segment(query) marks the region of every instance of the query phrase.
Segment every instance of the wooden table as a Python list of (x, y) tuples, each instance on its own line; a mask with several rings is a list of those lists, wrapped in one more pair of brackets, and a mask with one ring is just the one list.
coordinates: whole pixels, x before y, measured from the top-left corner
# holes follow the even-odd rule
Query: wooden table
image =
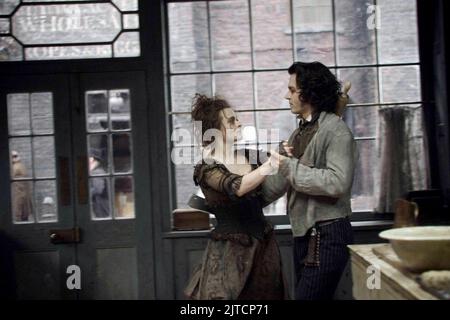
[[(371, 244), (369, 245), (350, 245), (351, 263), (353, 286), (353, 295), (355, 299), (362, 300), (435, 300), (438, 298), (424, 290), (416, 280), (418, 274), (414, 274), (405, 269), (401, 266), (400, 261), (389, 244)], [(375, 269), (379, 270), (380, 285), (378, 289), (374, 285), (373, 277), (376, 273)], [(369, 284), (372, 284), (372, 289), (369, 289), (368, 282), (369, 278)], [(371, 268), (369, 266), (376, 266)]]

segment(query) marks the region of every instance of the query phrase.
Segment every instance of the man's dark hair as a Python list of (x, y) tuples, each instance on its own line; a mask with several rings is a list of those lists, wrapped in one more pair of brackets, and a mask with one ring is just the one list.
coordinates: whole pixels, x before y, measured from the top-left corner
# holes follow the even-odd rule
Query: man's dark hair
[(318, 112), (324, 111), (334, 113), (340, 92), (341, 86), (335, 77), (326, 66), (319, 62), (303, 63), (305, 62), (295, 62), (288, 69), (289, 74), (296, 74), (296, 81), (297, 87), (301, 90), (300, 95), (301, 101), (309, 103)]

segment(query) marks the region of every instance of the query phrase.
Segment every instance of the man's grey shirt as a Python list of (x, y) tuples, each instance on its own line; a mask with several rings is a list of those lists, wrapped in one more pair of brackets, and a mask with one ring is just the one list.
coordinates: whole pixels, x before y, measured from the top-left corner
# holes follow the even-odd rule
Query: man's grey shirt
[[(318, 120), (318, 130), (308, 145), (301, 159), (290, 157), (280, 163), (279, 172), (266, 178), (262, 185), (264, 199), (268, 202), (272, 202), (282, 196), (288, 189), (292, 188), (288, 199), (287, 208), (294, 237), (302, 236), (318, 221), (340, 218), (351, 215), (351, 192), (354, 175), (354, 171), (358, 157), (358, 153), (355, 140), (351, 131), (342, 119), (333, 113), (322, 112)], [(295, 129), (289, 140), (290, 144), (299, 129)]]

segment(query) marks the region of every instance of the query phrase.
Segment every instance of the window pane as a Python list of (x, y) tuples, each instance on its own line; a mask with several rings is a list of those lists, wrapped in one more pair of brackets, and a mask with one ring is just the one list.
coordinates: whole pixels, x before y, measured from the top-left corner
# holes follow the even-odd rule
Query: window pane
[(116, 177), (113, 179), (114, 183), (114, 212), (115, 218), (135, 218), (134, 202), (134, 198), (133, 179), (130, 175), (125, 177)]
[(30, 3), (37, 2), (64, 2), (81, 1), (93, 1), (91, 0), (22, 0), (22, 2), (32, 2)]
[(176, 190), (177, 198), (177, 208), (188, 208), (187, 204), (189, 199), (192, 194), (196, 189), (193, 180), (193, 165), (189, 164), (189, 165), (184, 164), (180, 165), (174, 165), (175, 171)]
[(338, 78), (342, 83), (346, 81), (350, 81), (352, 86), (349, 92), (350, 104), (367, 103), (374, 103), (378, 102), (377, 70), (376, 68), (350, 68), (348, 69), (342, 69), (338, 70)]
[(8, 94), (7, 97), (8, 121), (8, 129), (10, 135), (30, 135), (31, 133), (30, 117), (29, 100), (29, 93), (21, 93), (19, 94)]
[(0, 15), (6, 15), (11, 14), (16, 7), (20, 2), (20, 0), (2, 0), (0, 3)]
[(138, 10), (138, 0), (112, 0), (113, 3), (122, 11), (134, 11)]
[(131, 144), (131, 136), (127, 132), (122, 134), (112, 134), (113, 155), (114, 173), (132, 173), (132, 167)]
[(114, 43), (114, 57), (135, 57), (140, 56), (140, 47), (139, 32), (123, 32), (119, 37)]
[(34, 222), (33, 207), (34, 209), (33, 200), (33, 188), (32, 181), (17, 181), (11, 183), (11, 201), (12, 215), (12, 219), (14, 223), (30, 223)]
[(112, 130), (124, 130), (131, 129), (130, 120), (130, 94), (128, 89), (121, 90), (113, 90), (109, 91), (109, 99), (110, 113), (111, 126)]
[(255, 64), (256, 68), (288, 68), (293, 61), (291, 29), (291, 19), (290, 0), (273, 0), (269, 1), (251, 1), (252, 7), (253, 38), (254, 44)]
[(381, 102), (409, 102), (421, 100), (420, 75), (418, 66), (402, 66), (400, 67), (384, 67), (380, 68), (381, 74)]
[(108, 135), (104, 134), (100, 134), (96, 135), (88, 135), (88, 142), (89, 164), (89, 171), (90, 175), (103, 175), (109, 173), (109, 160), (108, 141)]
[(280, 108), (289, 108), (289, 102), (283, 97), (286, 95), (289, 78), (288, 72), (282, 71), (278, 72), (261, 72), (255, 73), (256, 80), (257, 96), (257, 109)]
[(326, 65), (334, 65), (333, 22), (331, 0), (293, 0), (294, 12), (294, 29), (296, 48), (296, 60), (306, 62), (319, 61)]
[(114, 6), (108, 3), (87, 3), (85, 4), (64, 4), (42, 5), (24, 5), (19, 8), (12, 18), (12, 26), (15, 37), (24, 44), (60, 44), (79, 43), (108, 42), (113, 40), (121, 30), (121, 14)]
[(56, 180), (44, 180), (42, 181), (35, 181), (35, 199), (37, 218), (38, 222), (42, 223), (51, 222), (57, 222), (57, 205)]
[(258, 133), (260, 137), (263, 137), (264, 131), (260, 131), (261, 129), (270, 130), (273, 132), (267, 131), (267, 137), (272, 137), (274, 143), (278, 132), (279, 140), (287, 140), (295, 129), (296, 127), (296, 116), (289, 110), (283, 111), (279, 110), (277, 111), (258, 111), (256, 114), (258, 126)]
[[(238, 144), (243, 144), (248, 145), (245, 147), (249, 147), (254, 145), (255, 150), (257, 147), (256, 142), (257, 144), (257, 134), (256, 127), (252, 125), (248, 125), (246, 126), (242, 126), (242, 141), (238, 141)], [(253, 119), (253, 114), (252, 117)]]
[(218, 95), (226, 99), (235, 110), (248, 109), (253, 109), (253, 94), (252, 73), (231, 73), (229, 74), (215, 74), (214, 76), (215, 86), (214, 95)]
[(109, 192), (110, 188), (109, 184), (110, 180), (106, 177), (100, 177), (96, 178), (89, 178), (89, 185), (91, 210), (91, 214), (93, 219), (104, 219), (111, 218), (110, 201)]
[(205, 95), (210, 96), (212, 91), (211, 86), (211, 75), (188, 75), (184, 76), (171, 76), (171, 105), (172, 111), (181, 112), (191, 112), (192, 100), (194, 97), (195, 93), (200, 93)]
[(169, 3), (168, 6), (170, 54), (171, 72), (196, 71), (210, 71), (210, 46), (208, 38), (208, 28), (207, 9), (206, 2), (188, 3)]
[(42, 92), (40, 93), (31, 93), (31, 108), (32, 120), (33, 134), (53, 134), (53, 106), (52, 93), (48, 92)]
[(87, 112), (86, 110), (87, 118), (87, 132), (106, 131), (108, 128), (108, 108), (107, 91), (88, 91), (85, 95), (86, 103), (85, 101)]
[(248, 1), (244, 0), (238, 0), (234, 1), (224, 1), (210, 2), (211, 37), (213, 50), (213, 62), (214, 70), (233, 70), (250, 69), (252, 66), (251, 59), (250, 36)]
[(353, 133), (354, 137), (375, 137), (377, 133), (377, 127), (379, 119), (378, 116), (378, 107), (350, 107), (346, 109), (343, 119), (346, 123)]
[(256, 127), (255, 120), (255, 113), (253, 112), (239, 112), (239, 110), (236, 114), (241, 124), (243, 130), (245, 130), (245, 127)]
[(123, 15), (123, 21), (124, 29), (135, 29), (139, 28), (139, 15), (137, 14), (125, 14), (127, 15)]
[(34, 166), (34, 170), (35, 178), (55, 178), (55, 163), (54, 136), (44, 136), (42, 137), (33, 137), (33, 152), (34, 160), (33, 158)]
[(175, 175), (175, 179), (176, 183), (175, 186), (177, 198), (177, 208), (188, 208), (187, 203), (191, 195), (197, 191), (198, 187), (195, 186), (193, 179), (193, 173), (195, 164), (201, 161), (201, 152), (200, 148), (196, 147), (185, 147), (181, 148), (173, 148), (171, 156)]
[(194, 143), (194, 136), (193, 123), (189, 114), (182, 114), (178, 115), (171, 115), (172, 123), (172, 133), (173, 141), (174, 145), (190, 145)]
[(375, 140), (367, 140), (365, 141), (357, 141), (357, 145), (359, 153), (359, 160), (356, 167), (354, 180), (352, 190), (352, 197), (351, 202), (352, 210), (366, 210), (371, 211), (375, 208), (374, 197), (374, 168), (376, 164), (375, 157)]
[(341, 0), (334, 1), (335, 5), (336, 25), (336, 43), (338, 52), (337, 56), (339, 65), (371, 64), (376, 63), (375, 40), (375, 28), (367, 26), (371, 15), (367, 13), (370, 9), (369, 5), (373, 5), (373, 1), (361, 0)]
[(13, 38), (11, 37), (0, 37), (0, 61), (18, 61), (23, 60), (23, 54), (21, 45)]
[(11, 167), (11, 179), (29, 178), (33, 178), (32, 161), (32, 157), (31, 138), (11, 138), (9, 141), (9, 149), (11, 153), (12, 164)]
[(25, 49), (26, 60), (48, 60), (71, 59), (80, 59), (103, 58), (108, 58), (112, 57), (112, 50), (111, 45), (89, 45), (81, 46), (83, 45), (73, 46), (59, 46), (37, 47), (29, 47)]
[(0, 34), (10, 33), (10, 23), (8, 18), (0, 18)]
[(398, 63), (419, 62), (418, 49), (417, 20), (416, 1), (406, 0), (378, 0), (377, 3), (379, 7), (381, 16), (380, 27), (378, 31), (378, 43), (379, 59), (380, 63)]
[(286, 214), (287, 202), (287, 196), (285, 195), (274, 202), (263, 208), (263, 211), (266, 216), (273, 215), (284, 215)]

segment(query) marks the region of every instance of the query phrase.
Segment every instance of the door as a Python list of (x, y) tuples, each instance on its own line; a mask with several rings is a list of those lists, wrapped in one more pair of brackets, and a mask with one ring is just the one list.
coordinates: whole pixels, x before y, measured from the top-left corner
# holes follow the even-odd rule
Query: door
[(76, 291), (65, 290), (64, 276), (67, 266), (76, 264), (75, 244), (57, 246), (51, 243), (49, 236), (52, 229), (69, 229), (75, 226), (71, 180), (71, 143), (71, 128), (69, 115), (69, 84), (67, 76), (45, 76), (10, 77), (1, 79), (2, 87), (0, 94), (1, 150), (0, 172), (3, 178), (0, 184), (1, 188), (1, 258), (3, 290), (2, 295), (26, 299), (70, 299), (76, 297)]
[[(154, 298), (153, 273), (153, 245), (149, 193), (150, 184), (148, 163), (147, 114), (144, 75), (138, 72), (118, 72), (34, 77), (2, 78), (7, 85), (1, 92), (1, 140), (2, 154), (1, 171), (4, 176), (9, 173), (8, 183), (2, 182), (1, 222), (5, 258), (2, 263), (8, 277), (3, 277), (8, 292), (20, 299), (137, 299)], [(78, 272), (81, 288), (73, 288), (74, 278), (69, 279), (72, 284), (68, 286), (67, 279)]]

